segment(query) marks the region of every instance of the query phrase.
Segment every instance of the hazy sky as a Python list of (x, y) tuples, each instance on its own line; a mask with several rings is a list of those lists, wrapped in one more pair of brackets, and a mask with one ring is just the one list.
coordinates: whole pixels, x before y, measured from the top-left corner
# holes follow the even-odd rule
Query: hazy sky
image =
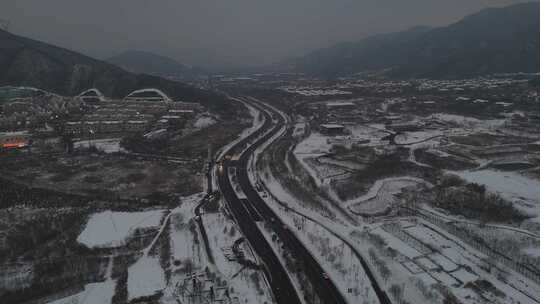
[(311, 50), (343, 41), (358, 40), (368, 35), (399, 30), (418, 25), (441, 25), (453, 22), (468, 14), (489, 6), (500, 6), (524, 1), (508, 0), (0, 0), (0, 19), (9, 19), (12, 23), (11, 30), (16, 33), (79, 51), (98, 58), (105, 58), (129, 49), (150, 51), (169, 56), (187, 64), (210, 66), (216, 64), (253, 65), (270, 63), (289, 57), (303, 54)]

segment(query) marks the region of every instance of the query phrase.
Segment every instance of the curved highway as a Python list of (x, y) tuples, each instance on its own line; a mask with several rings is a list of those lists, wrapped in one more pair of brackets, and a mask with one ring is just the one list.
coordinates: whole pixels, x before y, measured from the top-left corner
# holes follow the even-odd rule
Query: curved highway
[(269, 130), (272, 126), (272, 121), (269, 115), (265, 115), (265, 122), (259, 129), (239, 142), (228, 150), (222, 160), (217, 160), (221, 163), (217, 171), (218, 185), (228, 205), (228, 207), (234, 216), (243, 233), (262, 261), (265, 266), (265, 272), (271, 286), (276, 302), (286, 304), (284, 303), (298, 304), (302, 303), (286, 271), (270, 245), (266, 241), (264, 236), (256, 224), (259, 219), (254, 219), (252, 213), (246, 208), (245, 203), (236, 195), (228, 175), (230, 168), (236, 168), (238, 171), (237, 162), (229, 160), (231, 156), (241, 152), (245, 146)]
[[(261, 128), (236, 144), (226, 153), (218, 171), (218, 185), (239, 225), (248, 240), (266, 266), (266, 273), (277, 303), (292, 304), (301, 302), (288, 275), (287, 271), (281, 263), (272, 248), (267, 242), (256, 223), (263, 220), (272, 224), (273, 230), (297, 261), (303, 263), (302, 268), (306, 273), (323, 303), (347, 303), (337, 288), (324, 272), (321, 266), (296, 236), (280, 219), (259, 195), (249, 180), (247, 169), (250, 158), (257, 148), (264, 144), (279, 132), (285, 121), (275, 110), (261, 103), (248, 102), (253, 106), (259, 109), (265, 117), (265, 122)], [(230, 181), (228, 173), (231, 168), (235, 168), (239, 183), (248, 200), (241, 200), (236, 194)], [(241, 154), (237, 160), (227, 159), (234, 155)], [(277, 117), (277, 123), (272, 119)]]

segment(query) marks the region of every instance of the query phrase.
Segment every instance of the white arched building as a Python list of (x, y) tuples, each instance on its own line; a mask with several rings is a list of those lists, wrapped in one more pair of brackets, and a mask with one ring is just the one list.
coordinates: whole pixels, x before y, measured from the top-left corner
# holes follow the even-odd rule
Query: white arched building
[[(146, 88), (148, 89), (143, 89), (134, 91), (127, 95), (124, 99), (126, 101), (153, 101), (166, 102), (170, 102), (173, 100), (163, 92), (161, 90), (153, 88)], [(147, 95), (144, 93), (154, 93), (155, 96), (136, 96), (143, 94)]]
[(89, 89), (83, 92), (76, 97), (78, 97), (84, 101), (91, 101), (91, 99), (97, 99), (100, 101), (106, 101), (106, 99), (104, 95), (96, 88), (91, 88), (93, 89)]

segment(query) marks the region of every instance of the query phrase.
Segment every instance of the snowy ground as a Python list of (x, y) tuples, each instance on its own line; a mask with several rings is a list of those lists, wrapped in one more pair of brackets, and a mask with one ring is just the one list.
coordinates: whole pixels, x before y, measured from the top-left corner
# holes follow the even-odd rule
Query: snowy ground
[(172, 257), (174, 261), (180, 261), (183, 265), (187, 262), (191, 263), (195, 266), (202, 267), (206, 262), (207, 258), (204, 251), (204, 247), (200, 246), (200, 240), (198, 231), (195, 229), (196, 225), (194, 218), (194, 209), (202, 198), (202, 194), (198, 194), (184, 199), (181, 205), (172, 211), (170, 227), (170, 237), (171, 241)]
[(311, 171), (313, 177), (316, 177), (317, 185), (326, 184), (335, 177), (342, 176), (350, 172), (350, 170), (346, 169), (343, 165), (339, 166), (335, 163), (332, 163), (323, 161), (319, 158), (306, 157), (302, 157), (301, 161), (304, 166), (310, 168), (307, 170)]
[(155, 211), (135, 212), (117, 212), (109, 211), (93, 214), (88, 221), (85, 228), (78, 238), (78, 242), (90, 248), (95, 247), (119, 247), (124, 245), (127, 240), (137, 229), (150, 228), (155, 228), (159, 226), (163, 215), (163, 210), (153, 210)]
[(196, 122), (194, 123), (194, 127), (198, 129), (202, 129), (210, 126), (216, 123), (216, 121), (213, 117), (209, 116), (203, 116), (199, 118), (198, 118)]
[[(403, 281), (410, 283), (419, 288), (420, 285), (429, 286), (434, 283), (439, 282), (448, 287), (461, 303), (536, 303), (530, 297), (538, 299), (540, 287), (503, 266), (490, 272), (485, 271), (485, 260), (490, 260), (485, 255), (466, 245), (428, 223), (420, 220), (418, 222), (402, 220), (396, 224), (385, 225), (381, 228), (374, 229), (369, 233), (377, 235), (383, 239), (387, 245), (397, 251), (397, 255), (380, 254), (391, 271), (390, 282), (395, 278), (396, 282)], [(475, 284), (477, 280), (487, 280), (507, 296), (502, 297), (495, 292), (483, 290), (481, 294), (467, 288), (467, 284)], [(365, 244), (360, 248), (365, 248), (368, 243), (365, 238), (357, 237), (359, 244)], [(506, 281), (501, 281), (499, 273), (504, 275)], [(421, 302), (426, 302), (431, 296), (425, 296)], [(402, 277), (405, 273), (408, 279)]]
[(322, 169), (318, 171), (313, 165), (314, 159), (320, 156), (326, 155), (330, 150), (332, 146), (329, 141), (327, 137), (319, 133), (313, 132), (304, 140), (299, 143), (294, 150), (294, 154), (298, 159), (302, 165), (309, 173), (313, 178), (316, 184), (320, 187), (325, 181), (325, 177), (333, 174), (326, 172), (322, 172), (325, 170)]
[[(305, 139), (300, 142), (294, 150), (294, 154), (300, 162), (304, 168), (312, 177), (319, 187), (329, 185), (331, 181), (337, 178), (346, 178), (350, 172), (364, 168), (362, 164), (335, 161), (322, 157), (328, 153), (334, 144), (343, 145), (348, 147), (363, 140), (370, 141), (361, 145), (375, 147), (385, 147), (389, 144), (387, 140), (381, 139), (388, 136), (390, 132), (386, 130), (384, 125), (371, 124), (369, 125), (356, 125), (347, 127), (352, 134), (349, 136), (343, 136), (329, 137), (315, 132)], [(406, 132), (396, 137), (396, 143), (407, 146), (411, 149), (409, 160), (410, 161), (420, 166), (427, 166), (427, 165), (417, 162), (414, 155), (415, 149), (436, 147), (440, 145), (440, 139), (443, 135), (443, 131), (437, 130), (432, 130), (421, 132)], [(348, 206), (362, 202), (366, 200), (365, 196), (352, 200), (344, 203)], [(337, 201), (341, 201), (329, 186), (327, 188), (330, 196)], [(378, 211), (385, 208), (383, 205)], [(370, 194), (370, 198), (376, 195)], [(424, 182), (419, 179), (418, 182)]]
[(378, 180), (366, 195), (363, 196), (349, 204), (349, 208), (355, 213), (368, 214), (379, 214), (389, 209), (396, 200), (395, 195), (400, 193), (403, 188), (417, 186), (426, 183), (422, 180), (410, 177), (405, 177), (401, 178), (390, 178), (382, 180)]
[(130, 301), (137, 298), (154, 295), (164, 289), (166, 285), (164, 271), (159, 262), (159, 258), (155, 257), (143, 256), (134, 264), (129, 267), (128, 272), (128, 280), (127, 284), (128, 288), (128, 300)]
[[(242, 236), (235, 224), (220, 213), (203, 215), (203, 219), (210, 242), (211, 252), (216, 262), (212, 262), (205, 248), (202, 235), (196, 222), (194, 210), (204, 196), (204, 192), (180, 199), (180, 206), (169, 212), (163, 219), (164, 210), (141, 212), (114, 212), (108, 211), (95, 214), (91, 216), (85, 229), (79, 237), (79, 241), (89, 247), (117, 247), (125, 244), (126, 239), (138, 228), (160, 228), (153, 231), (154, 239), (142, 252), (141, 256), (128, 268), (127, 291), (128, 301), (163, 293), (160, 303), (176, 303), (179, 296), (178, 286), (188, 281), (193, 272), (203, 276), (208, 272), (220, 279), (214, 281), (216, 289), (228, 289), (232, 298), (244, 303), (273, 303), (272, 296), (261, 270), (246, 267), (237, 261), (227, 259), (226, 255), (234, 242)], [(83, 303), (87, 297), (91, 303), (110, 303), (115, 291), (115, 282), (108, 280), (106, 282), (87, 285), (84, 291), (53, 304)], [(164, 233), (169, 233), (170, 247), (170, 269), (163, 268), (161, 259), (165, 253), (158, 250), (159, 255), (154, 253), (160, 239), (164, 238)], [(248, 245), (244, 243), (241, 247), (245, 253), (245, 257), (254, 265), (258, 264), (257, 260)], [(171, 274), (170, 280), (165, 273), (169, 270)]]
[(410, 145), (414, 144), (421, 143), (428, 140), (443, 136), (443, 132), (439, 130), (430, 130), (428, 131), (406, 132), (397, 136), (396, 137), (396, 143), (402, 145)]
[(84, 291), (74, 295), (61, 299), (48, 303), (50, 304), (77, 304), (81, 303), (88, 304), (106, 304), (111, 303), (112, 298), (115, 292), (116, 281), (112, 280), (108, 280), (100, 283), (94, 283), (85, 285)]
[[(228, 219), (221, 213), (215, 214), (206, 214), (203, 218), (207, 230), (211, 248), (214, 255), (216, 272), (220, 274), (229, 284), (233, 289), (236, 295), (242, 302), (249, 303), (272, 303), (273, 301), (265, 277), (261, 271), (247, 267), (236, 261), (232, 261), (227, 258), (231, 253), (231, 248), (234, 242), (243, 237), (241, 233), (233, 222)], [(250, 247), (244, 242), (240, 247), (244, 253), (246, 260), (251, 261), (258, 265), (258, 259), (252, 251)]]
[(112, 272), (112, 258), (111, 256), (107, 270), (106, 277), (106, 281), (102, 282), (87, 284), (84, 286), (84, 290), (74, 295), (53, 301), (47, 304), (110, 304), (115, 293), (116, 281), (111, 278)]
[[(228, 289), (232, 298), (241, 301), (238, 303), (273, 303), (269, 288), (262, 273), (258, 270), (247, 267), (235, 260), (230, 260), (231, 248), (234, 242), (243, 236), (237, 226), (222, 213), (203, 214), (202, 219), (208, 238), (213, 262), (205, 248), (203, 237), (195, 221), (194, 209), (202, 199), (202, 195), (196, 195), (184, 199), (182, 205), (172, 211), (170, 227), (171, 253), (171, 265), (172, 275), (170, 280), (163, 289), (164, 295), (161, 300), (162, 304), (177, 303), (177, 299), (182, 299), (180, 286), (188, 288), (191, 283), (190, 277), (193, 273), (201, 280), (211, 279), (208, 275), (215, 278), (205, 284), (219, 289)], [(247, 244), (243, 243), (240, 247), (245, 254), (245, 258), (255, 264), (259, 263)], [(206, 303), (203, 299), (201, 303)]]
[(389, 142), (386, 140), (381, 139), (389, 135), (389, 132), (385, 130), (385, 126), (380, 124), (369, 124), (365, 125), (361, 125), (347, 126), (347, 128), (351, 133), (351, 138), (357, 140), (367, 140), (371, 141), (365, 145), (372, 146), (386, 145)]
[[(267, 197), (265, 200), (288, 226), (295, 231), (297, 235), (319, 261), (329, 276), (336, 284), (346, 297), (350, 303), (377, 303), (376, 297), (374, 298), (373, 291), (360, 263), (350, 247), (338, 238), (327, 229), (306, 217), (285, 210), (271, 197)], [(329, 220), (320, 215), (318, 211), (308, 210), (304, 208), (301, 204), (297, 204), (297, 200), (277, 183), (267, 183), (269, 190), (292, 208), (301, 210), (312, 217), (324, 221)], [(341, 226), (332, 220), (330, 223), (335, 227)], [(279, 253), (279, 244), (274, 244)], [(266, 237), (271, 240), (270, 236)]]
[[(302, 166), (319, 187), (324, 187), (335, 201), (341, 201), (329, 186), (334, 179), (345, 179), (351, 171), (363, 169), (358, 166), (351, 166), (350, 164), (333, 162), (322, 156), (330, 152), (333, 145), (342, 145), (349, 148), (354, 144), (373, 147), (381, 151), (389, 147), (389, 142), (383, 139), (393, 132), (386, 129), (384, 124), (359, 124), (352, 126), (346, 126), (351, 135), (339, 136), (328, 136), (315, 132), (300, 142), (294, 150), (294, 154)], [(481, 120), (475, 118), (443, 113), (439, 113), (424, 117), (417, 117), (413, 120), (419, 124), (424, 123), (430, 124), (432, 120), (448, 123), (435, 129), (427, 128), (421, 131), (399, 133), (395, 139), (396, 143), (410, 149), (408, 161), (422, 167), (432, 167), (416, 160), (415, 153), (418, 149), (432, 149), (432, 151), (438, 151), (448, 143), (444, 140), (451, 136), (465, 136), (472, 133), (484, 132), (495, 135), (495, 131), (504, 126), (506, 119)], [(348, 206), (354, 202), (345, 202)], [(363, 199), (359, 197), (356, 201)]]
[(488, 190), (499, 194), (510, 201), (514, 202), (516, 207), (534, 217), (534, 221), (540, 223), (540, 181), (526, 177), (517, 173), (492, 170), (481, 170), (477, 171), (453, 172), (468, 181), (468, 182), (482, 184), (486, 186)]
[(329, 152), (331, 148), (331, 145), (328, 140), (328, 137), (316, 132), (312, 132), (309, 137), (304, 140), (298, 144), (294, 152), (296, 154), (301, 154), (316, 155), (325, 154)]
[[(441, 282), (451, 290), (462, 303), (537, 303), (530, 298), (538, 298), (539, 287), (530, 281), (503, 266), (498, 270), (487, 272), (481, 268), (485, 265), (486, 256), (471, 248), (447, 233), (437, 233), (441, 229), (422, 221), (416, 222), (401, 221), (399, 230), (407, 233), (411, 239), (415, 237), (417, 241), (410, 243), (406, 242), (407, 238), (400, 238), (381, 228), (379, 224), (368, 225), (368, 231), (382, 238), (388, 246), (398, 251), (397, 257), (383, 253), (376, 254), (390, 270), (390, 276), (386, 278), (376, 271), (379, 282), (383, 282), (387, 290), (393, 285), (401, 285), (405, 282), (405, 291), (403, 298), (411, 303), (442, 303), (442, 296), (435, 291), (432, 285)], [(495, 293), (486, 291), (479, 294), (464, 286), (469, 282), (476, 283), (477, 280), (487, 280), (508, 296), (502, 298)], [(365, 238), (358, 238), (362, 234), (359, 229), (349, 236), (357, 246), (355, 246), (365, 257), (369, 256), (369, 248), (376, 249), (373, 243)], [(333, 231), (343, 234), (348, 232), (357, 230), (341, 226), (335, 223), (330, 223), (325, 219), (312, 214), (308, 211), (302, 211), (314, 217), (327, 228), (331, 227)], [(497, 273), (503, 273), (508, 280), (502, 281), (497, 278)], [(301, 226), (303, 222), (293, 221), (292, 227)], [(436, 250), (423, 251), (428, 245)], [(318, 230), (311, 227), (305, 230), (310, 232)], [(337, 275), (329, 271), (333, 279)], [(288, 218), (284, 214), (282, 218)], [(377, 264), (371, 261), (372, 265)], [(436, 230), (431, 230), (428, 226)]]
[(540, 258), (540, 247), (535, 247), (533, 248), (529, 248), (524, 250), (524, 254), (525, 253), (530, 256), (536, 258)]
[[(505, 266), (499, 265), (487, 272), (484, 267), (490, 258), (467, 245), (456, 237), (427, 222), (401, 221), (397, 230), (383, 229), (380, 222), (363, 226), (366, 230), (340, 224), (322, 216), (313, 210), (309, 210), (309, 204), (302, 203), (271, 177), (268, 171), (264, 171), (257, 177), (251, 173), (253, 181), (263, 181), (270, 192), (291, 208), (317, 221), (314, 227), (305, 224), (306, 220), (297, 217), (285, 211), (270, 197), (266, 199), (289, 225), (297, 229), (299, 234), (303, 234), (303, 230), (307, 231), (303, 239), (315, 255), (319, 257), (333, 280), (340, 280), (339, 268), (325, 260), (340, 246), (333, 243), (320, 230), (328, 229), (346, 239), (350, 239), (365, 258), (370, 256), (369, 249), (375, 250), (379, 260), (390, 269), (391, 276), (384, 275), (380, 261), (369, 259), (379, 280), (388, 291), (392, 286), (403, 286), (405, 291), (401, 297), (411, 303), (439, 303), (443, 301), (442, 292), (437, 292), (433, 284), (440, 283), (445, 286), (463, 303), (538, 303), (540, 287), (536, 284)], [(501, 125), (504, 121), (481, 121), (464, 117), (443, 115), (442, 119), (459, 123), (459, 127), (448, 130), (407, 134), (402, 143), (416, 149), (425, 147), (435, 149), (440, 145), (439, 136), (444, 135), (467, 134), (466, 128), (470, 126), (481, 128), (488, 131)], [(321, 134), (314, 133), (298, 145), (294, 152), (312, 176), (319, 177), (318, 171), (308, 166), (314, 164), (313, 159), (326, 153), (330, 150), (331, 141)], [(373, 201), (388, 203), (392, 200), (392, 194), (398, 192), (405, 186), (414, 186), (420, 183), (431, 186), (424, 181), (416, 179), (398, 178), (377, 181), (368, 194), (354, 201), (358, 203)], [(530, 190), (520, 192), (519, 188), (529, 189), (531, 185), (518, 178), (514, 181), (521, 183), (523, 187), (506, 183), (515, 196), (537, 198), (537, 192)], [(396, 252), (389, 254), (384, 247), (379, 248), (368, 238), (360, 236), (367, 231), (386, 242)], [(482, 284), (482, 280), (488, 281), (500, 292), (480, 289), (476, 291), (473, 285)], [(533, 257), (539, 252), (537, 246), (531, 246), (522, 250)], [(345, 281), (339, 285), (348, 286)], [(416, 162), (412, 153), (411, 161)], [(519, 191), (521, 195), (515, 195), (515, 191)], [(329, 243), (333, 245), (323, 250)], [(346, 256), (342, 251), (340, 256)]]
[[(359, 260), (350, 246), (338, 238), (330, 231), (313, 220), (285, 210), (270, 196), (266, 196), (265, 200), (288, 226), (295, 232), (300, 239), (320, 262), (328, 275), (336, 284), (349, 303), (378, 303), (377, 298)], [(313, 210), (293, 196), (286, 190), (269, 174), (261, 174), (258, 178), (253, 170), (249, 170), (251, 181), (262, 180), (270, 192), (293, 209), (299, 209), (309, 214), (314, 218), (324, 218), (320, 214), (321, 210)], [(264, 229), (264, 225), (260, 224), (266, 237), (273, 246), (282, 260), (284, 254), (280, 250), (281, 246), (273, 240), (269, 232)], [(292, 280), (296, 285), (301, 284), (301, 278), (293, 275)], [(302, 288), (296, 288), (302, 292), (307, 292)], [(261, 153), (259, 148), (257, 153)], [(337, 223), (332, 221), (333, 225)]]
[(484, 131), (490, 131), (503, 126), (507, 119), (501, 119), (481, 120), (476, 118), (450, 114), (444, 113), (438, 113), (430, 116), (427, 118), (434, 118), (444, 122), (457, 124), (461, 127), (468, 129), (473, 129), (477, 132)]
[(110, 139), (103, 139), (87, 140), (79, 141), (74, 143), (74, 149), (83, 148), (87, 148), (94, 147), (100, 151), (107, 153), (124, 152), (126, 151), (120, 146), (121, 139), (115, 138)]

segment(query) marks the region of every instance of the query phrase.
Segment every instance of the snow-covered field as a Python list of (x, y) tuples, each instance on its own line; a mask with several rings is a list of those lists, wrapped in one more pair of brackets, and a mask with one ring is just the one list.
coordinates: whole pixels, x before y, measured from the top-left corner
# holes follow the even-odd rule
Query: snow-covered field
[(423, 181), (413, 178), (391, 178), (377, 181), (367, 194), (363, 196), (350, 205), (350, 209), (356, 213), (369, 214), (377, 214), (386, 211), (396, 200), (395, 195), (400, 193), (403, 188), (417, 186), (420, 184), (424, 184)]
[(536, 258), (540, 258), (540, 247), (533, 247), (535, 248), (530, 248), (523, 250), (524, 253), (532, 257)]
[(199, 118), (198, 118), (196, 122), (194, 123), (194, 127), (198, 129), (202, 129), (210, 126), (216, 123), (216, 121), (213, 117), (209, 116), (203, 116)]
[(381, 124), (370, 124), (366, 125), (361, 125), (347, 126), (347, 130), (349, 130), (351, 134), (351, 138), (353, 141), (366, 140), (370, 141), (365, 145), (372, 146), (386, 145), (389, 142), (386, 140), (381, 139), (389, 135), (389, 132), (385, 131), (385, 126)]
[(407, 176), (402, 177), (388, 178), (377, 180), (367, 193), (364, 195), (355, 199), (347, 201), (345, 205), (350, 206), (360, 205), (363, 203), (371, 200), (375, 200), (379, 196), (388, 198), (390, 194), (393, 195), (399, 193), (404, 188), (409, 186), (422, 184), (429, 187), (433, 185), (421, 179), (413, 177)]
[(104, 282), (87, 284), (86, 284), (83, 291), (74, 295), (64, 298), (47, 303), (49, 304), (107, 304), (111, 303), (113, 297), (115, 292), (116, 282), (113, 280), (108, 280)]
[(322, 162), (317, 158), (310, 158), (306, 157), (302, 159), (302, 160), (313, 172), (320, 183), (324, 183), (330, 179), (334, 177), (342, 175), (348, 173), (349, 171), (340, 166), (327, 162)]
[(120, 145), (121, 139), (113, 138), (111, 139), (103, 139), (87, 140), (75, 142), (74, 145), (75, 149), (82, 148), (87, 148), (94, 147), (98, 150), (106, 153), (125, 152), (125, 151)]
[(497, 193), (503, 197), (515, 203), (515, 206), (521, 210), (535, 217), (535, 221), (540, 222), (540, 181), (512, 172), (505, 172), (487, 169), (489, 170), (453, 172), (469, 182), (485, 185), (489, 191)]
[[(461, 242), (454, 237), (423, 221), (413, 222), (405, 220), (397, 221), (397, 227), (393, 229), (386, 229), (376, 228), (370, 232), (377, 235), (386, 242), (387, 246), (397, 250), (398, 255), (394, 257), (382, 255), (392, 274), (389, 280), (404, 281), (414, 289), (420, 285), (429, 286), (435, 282), (439, 282), (448, 287), (461, 303), (484, 303), (486, 296), (493, 303), (535, 303), (530, 297), (538, 298), (540, 290), (539, 286), (503, 266), (488, 272), (485, 267), (488, 257)], [(467, 283), (476, 284), (477, 280), (487, 280), (506, 296), (500, 296), (495, 292), (484, 290), (480, 294), (466, 287)], [(357, 238), (360, 244), (370, 244), (361, 238)], [(420, 302), (418, 298), (414, 303), (426, 302), (429, 298), (424, 298)], [(500, 280), (501, 276), (507, 279)], [(418, 283), (419, 279), (423, 283)]]
[(113, 258), (110, 256), (108, 266), (106, 272), (106, 280), (103, 282), (91, 283), (85, 285), (83, 291), (73, 295), (50, 302), (47, 304), (108, 304), (112, 302), (112, 299), (115, 293), (116, 285), (116, 280), (112, 279)]
[[(216, 277), (212, 281), (208, 281), (206, 285), (228, 289), (232, 299), (237, 299), (242, 303), (273, 303), (272, 298), (261, 271), (243, 267), (244, 265), (235, 260), (229, 260), (225, 254), (232, 254), (230, 249), (234, 242), (243, 236), (235, 224), (221, 213), (215, 213), (203, 214), (201, 218), (208, 237), (211, 254), (206, 251), (203, 236), (195, 219), (194, 210), (204, 195), (199, 194), (182, 199), (182, 205), (172, 211), (170, 226), (171, 256), (172, 277), (163, 289), (164, 295), (160, 302), (166, 304), (177, 303), (177, 299), (184, 300), (178, 293), (178, 288), (188, 282), (190, 287), (192, 281), (188, 279), (194, 272), (202, 281)], [(256, 259), (249, 246), (243, 242), (241, 247), (245, 253), (245, 258), (256, 263)], [(207, 303), (204, 299), (198, 302), (191, 303)], [(207, 273), (211, 273), (211, 277), (207, 277)]]
[(313, 165), (314, 158), (327, 154), (330, 150), (332, 145), (329, 142), (327, 137), (319, 133), (313, 132), (304, 140), (299, 143), (294, 150), (294, 154), (307, 172), (312, 176), (316, 184), (320, 186), (325, 182), (325, 177), (332, 174), (323, 169), (318, 170), (317, 166)]
[(127, 284), (128, 288), (128, 300), (131, 301), (131, 300), (145, 296), (151, 296), (164, 289), (166, 285), (164, 271), (160, 264), (158, 257), (143, 256), (134, 264), (128, 268), (128, 280)]
[(120, 212), (106, 211), (94, 214), (90, 218), (87, 223), (85, 228), (78, 238), (78, 242), (90, 248), (95, 247), (116, 247), (123, 246), (129, 237), (133, 234), (136, 229), (149, 228), (154, 228), (159, 226), (163, 215), (163, 210), (153, 210), (155, 211), (135, 212)]
[[(303, 202), (300, 194), (294, 194), (276, 180), (266, 167), (258, 175), (252, 174), (252, 180), (262, 182), (272, 195), (265, 199), (288, 225), (299, 234), (304, 234), (303, 241), (321, 261), (332, 280), (340, 280), (343, 274), (336, 265), (327, 261), (334, 260), (333, 254), (341, 249), (340, 245), (331, 241), (321, 230), (328, 229), (346, 239), (350, 238), (364, 257), (370, 256), (369, 249), (377, 248), (375, 258), (370, 261), (378, 280), (387, 291), (393, 286), (404, 287), (403, 299), (411, 303), (438, 303), (443, 301), (444, 291), (438, 292), (435, 283), (446, 287), (457, 297), (460, 303), (513, 303), (538, 303), (540, 286), (511, 269), (511, 264), (485, 266), (494, 262), (489, 256), (468, 245), (458, 237), (432, 224), (418, 218), (403, 220), (396, 218), (373, 219), (373, 224), (360, 222), (356, 227), (332, 217), (325, 218), (319, 211), (311, 208), (309, 202)], [(314, 132), (299, 143), (293, 152), (307, 172), (312, 176), (320, 187), (328, 187), (325, 181), (331, 173), (327, 165), (348, 168), (346, 164), (335, 163), (332, 158), (320, 156), (327, 155), (333, 145), (370, 140), (361, 144), (378, 147), (389, 145), (382, 138), (388, 135), (384, 125), (360, 126), (347, 126), (351, 136), (326, 136)], [(468, 117), (439, 113), (425, 119), (431, 129), (435, 124), (436, 128), (417, 132), (407, 132), (396, 138), (397, 143), (410, 148), (410, 161), (424, 167), (428, 165), (417, 162), (413, 151), (420, 149), (430, 149), (442, 157), (451, 157), (440, 149), (449, 143), (443, 139), (448, 136), (464, 136), (480, 132), (497, 135), (496, 131), (508, 121), (503, 119), (484, 120)], [(521, 209), (540, 218), (540, 182), (515, 173), (509, 174), (492, 170), (487, 175), (503, 175), (486, 177), (483, 171), (461, 172), (468, 181), (487, 184), (488, 190), (499, 193), (521, 205)], [(379, 211), (395, 201), (394, 196), (404, 187), (433, 186), (427, 182), (415, 178), (401, 177), (377, 181), (369, 193), (346, 204), (352, 208), (363, 208), (369, 212)], [(532, 259), (540, 255), (536, 241), (526, 241), (517, 249)], [(371, 239), (356, 237), (369, 232), (387, 242), (379, 249)], [(401, 221), (396, 232), (381, 228), (382, 223)], [(390, 269), (391, 277), (386, 277), (383, 266), (377, 265), (377, 255)], [(298, 217), (297, 213), (317, 220), (313, 227), (306, 223), (306, 218)], [(287, 211), (275, 201), (274, 196), (296, 212)], [(495, 231), (494, 224), (477, 228), (483, 230)], [(445, 125), (429, 122), (433, 118), (449, 123)], [(494, 285), (494, 289), (482, 287), (484, 280)], [(385, 253), (390, 246), (397, 254)], [(344, 280), (339, 284), (343, 289), (348, 287)], [(508, 234), (520, 233), (517, 228)], [(348, 256), (342, 251), (336, 256)], [(349, 233), (356, 230), (356, 235)]]
[(454, 225), (468, 232), (468, 233), (479, 237), (492, 247), (497, 248), (507, 256), (511, 256), (515, 259), (531, 265), (533, 267), (539, 269), (535, 266), (540, 260), (540, 236), (526, 230), (521, 229), (509, 226), (497, 225), (492, 225), (488, 224), (483, 226), (479, 224), (474, 224), (467, 221), (457, 221)]
[(420, 143), (428, 140), (443, 136), (443, 132), (438, 130), (430, 130), (428, 131), (406, 132), (397, 136), (396, 137), (396, 143), (399, 144), (404, 145), (408, 145)]
[[(389, 135), (384, 125), (372, 124), (368, 125), (347, 126), (352, 135), (346, 136), (329, 137), (319, 133), (314, 132), (308, 137), (300, 142), (294, 150), (294, 154), (300, 162), (304, 168), (311, 176), (318, 186), (325, 186), (333, 179), (338, 177), (343, 178), (345, 174), (351, 171), (347, 169), (356, 170), (364, 168), (359, 164), (347, 164), (347, 162), (329, 161), (329, 159), (322, 157), (330, 152), (333, 144), (338, 144), (348, 146), (365, 140), (370, 141), (362, 145), (374, 147), (388, 145), (388, 141), (381, 139)], [(439, 145), (439, 138), (443, 135), (442, 131), (434, 130), (436, 131), (416, 132), (408, 132), (395, 138), (400, 143), (406, 145), (411, 145), (410, 161), (420, 166), (426, 166), (417, 162), (414, 156), (414, 150), (419, 148), (430, 147), (434, 147)], [(364, 196), (350, 201), (345, 202), (348, 206), (362, 202), (375, 197), (376, 193), (371, 193), (369, 197)], [(339, 201), (334, 192), (330, 190), (329, 195), (333, 197)], [(381, 188), (382, 184), (376, 186)], [(423, 182), (421, 179), (417, 182)]]
[[(350, 246), (341, 240), (330, 231), (313, 220), (295, 213), (286, 211), (274, 200), (273, 195), (294, 210), (300, 210), (319, 220), (325, 216), (335, 217), (313, 208), (313, 205), (307, 204), (296, 198), (290, 193), (270, 174), (263, 174), (259, 176), (273, 196), (266, 196), (265, 200), (288, 226), (293, 229), (300, 239), (320, 262), (326, 272), (350, 303), (378, 303), (370, 283), (359, 260)], [(265, 230), (261, 222), (262, 230), (268, 240), (279, 254), (281, 260), (283, 255), (280, 244), (272, 240), (271, 233)], [(250, 177), (253, 182), (258, 179), (253, 171), (250, 171)], [(301, 284), (298, 277), (293, 276), (292, 280), (296, 285)], [(337, 222), (331, 222), (335, 225), (340, 226)]]
[[(243, 237), (234, 222), (228, 219), (221, 213), (206, 214), (203, 218), (208, 233), (208, 237), (215, 261), (216, 272), (220, 274), (223, 278), (228, 281), (229, 286), (233, 288), (236, 296), (243, 302), (248, 303), (273, 303), (272, 296), (269, 291), (269, 287), (266, 282), (262, 272), (254, 269), (246, 268), (238, 262), (227, 259), (226, 255), (230, 254), (230, 249), (235, 241)], [(240, 247), (244, 253), (247, 260), (252, 261), (258, 264), (258, 260), (255, 255), (247, 244), (244, 241)]]
[(476, 118), (450, 114), (444, 113), (438, 113), (430, 116), (429, 118), (434, 118), (441, 121), (449, 123), (453, 123), (465, 128), (474, 128), (476, 132), (483, 130), (492, 130), (499, 127), (503, 126), (506, 121), (505, 119), (501, 119), (481, 120)]
[(200, 241), (199, 232), (193, 227), (196, 227), (196, 223), (194, 219), (195, 213), (193, 211), (204, 195), (202, 194), (197, 194), (182, 199), (181, 205), (172, 211), (170, 227), (170, 237), (173, 260), (182, 262), (181, 267), (183, 268), (186, 262), (192, 263), (196, 267), (202, 267), (206, 262), (206, 258), (203, 247), (199, 246), (196, 240)]
[[(531, 301), (528, 297), (521, 293), (511, 286), (505, 284), (497, 279), (491, 274), (484, 271), (479, 266), (483, 265), (481, 260), (487, 258), (482, 254), (457, 241), (453, 241), (447, 237), (444, 233), (438, 233), (429, 228), (430, 224), (421, 225), (409, 226), (405, 229), (407, 233), (438, 250), (441, 253), (436, 253), (437, 260), (444, 269), (450, 272), (449, 274), (455, 278), (463, 284), (479, 278), (487, 279), (498, 288), (507, 294), (510, 299), (503, 300), (503, 303), (514, 303), (516, 300), (522, 303), (530, 303)], [(520, 276), (508, 270), (508, 276), (511, 277), (515, 276), (515, 281), (507, 279), (518, 288), (524, 290), (538, 298), (540, 290), (539, 286), (522, 278), (518, 280)], [(456, 271), (464, 269), (462, 265), (471, 266), (471, 270), (467, 271), (466, 275), (456, 276)]]
[(297, 154), (318, 155), (325, 154), (329, 152), (332, 146), (328, 141), (328, 137), (316, 132), (312, 132), (309, 137), (299, 143), (296, 147), (294, 153)]
[(243, 236), (240, 231), (238, 231), (234, 223), (229, 220), (222, 214), (205, 214), (203, 217), (207, 231), (210, 244), (216, 263), (216, 265), (219, 270), (224, 276), (230, 278), (243, 267), (239, 263), (231, 262), (226, 258), (226, 248), (231, 248), (234, 242)]

